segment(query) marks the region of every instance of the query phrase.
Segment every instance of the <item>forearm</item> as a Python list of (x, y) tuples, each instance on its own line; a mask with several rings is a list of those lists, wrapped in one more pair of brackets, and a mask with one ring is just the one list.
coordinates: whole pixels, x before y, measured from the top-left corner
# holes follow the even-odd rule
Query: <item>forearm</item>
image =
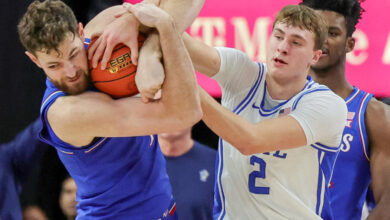
[(239, 115), (236, 114), (224, 107), (217, 102), (203, 90), (201, 92), (201, 104), (203, 112), (203, 120), (211, 130), (212, 130), (219, 136), (230, 143), (244, 155), (249, 155), (259, 153), (269, 152), (277, 150), (289, 149), (306, 145), (306, 138), (304, 133), (297, 120), (290, 116), (285, 116), (261, 121), (256, 123), (252, 123)]
[(186, 47), (190, 55), (191, 59), (196, 71), (197, 71), (207, 76), (211, 77), (215, 75), (219, 71), (221, 62), (219, 54), (216, 48), (207, 45), (199, 40), (192, 37), (187, 33), (183, 33), (183, 40)]
[(179, 33), (183, 33), (192, 23), (199, 13), (204, 4), (204, 0), (161, 0), (160, 5), (160, 7), (170, 14), (173, 18), (176, 24), (176, 27)]
[(166, 75), (165, 81), (162, 88), (163, 93), (161, 101), (169, 112), (176, 112), (175, 120), (184, 121), (189, 121), (188, 127), (196, 122), (200, 120), (202, 114), (201, 112), (199, 94), (197, 83), (192, 64), (190, 58), (179, 33), (176, 30), (174, 22), (167, 22), (160, 28), (158, 28)]
[[(235, 114), (221, 105), (204, 90), (200, 89), (201, 104), (203, 112), (203, 120), (209, 128), (221, 138), (225, 140), (231, 144), (244, 155), (248, 155), (254, 153), (251, 146), (253, 141), (250, 141), (256, 139), (259, 143), (263, 142), (260, 135), (256, 138), (253, 131), (253, 124), (246, 120), (240, 116)], [(256, 153), (261, 153), (261, 149)]]

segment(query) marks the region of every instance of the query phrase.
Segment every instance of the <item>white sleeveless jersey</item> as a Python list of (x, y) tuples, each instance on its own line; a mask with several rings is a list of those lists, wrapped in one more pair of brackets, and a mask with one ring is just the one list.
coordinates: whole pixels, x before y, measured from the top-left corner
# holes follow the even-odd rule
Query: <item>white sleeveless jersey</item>
[(214, 77), (219, 83), (222, 89), (222, 105), (253, 123), (289, 114), (299, 122), (306, 135), (308, 145), (297, 148), (247, 156), (243, 155), (230, 144), (224, 140), (220, 139), (217, 160), (215, 194), (214, 219), (269, 219), (273, 220), (282, 219), (333, 219), (329, 203), (328, 186), (334, 163), (338, 153), (342, 134), (345, 124), (347, 112), (345, 102), (326, 87), (313, 82), (309, 76), (304, 89), (296, 95), (285, 101), (281, 101), (273, 107), (266, 109), (265, 98), (270, 97), (266, 93), (266, 68), (264, 64), (252, 62), (244, 53), (237, 50), (225, 48), (217, 48), (221, 58), (221, 64), (220, 71)]

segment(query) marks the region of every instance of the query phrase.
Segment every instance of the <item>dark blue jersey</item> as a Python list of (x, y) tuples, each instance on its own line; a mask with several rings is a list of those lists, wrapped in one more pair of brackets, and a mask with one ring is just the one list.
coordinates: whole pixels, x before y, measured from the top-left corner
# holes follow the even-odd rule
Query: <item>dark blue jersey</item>
[(156, 219), (161, 218), (172, 203), (171, 189), (165, 166), (165, 161), (158, 144), (156, 136), (147, 136), (112, 138), (103, 137), (97, 138), (89, 145), (82, 147), (75, 147), (62, 141), (56, 136), (47, 120), (47, 112), (53, 102), (58, 98), (67, 94), (59, 90), (47, 79), (47, 86), (41, 108), (41, 118), (44, 125), (40, 135), (43, 140), (56, 148), (59, 158), (75, 181), (77, 186), (77, 219)]
[(178, 157), (165, 157), (167, 162), (167, 170), (172, 186), (173, 194), (177, 203), (177, 212), (179, 220), (203, 220), (212, 219), (214, 190), (214, 173), (215, 167), (216, 151), (206, 146), (194, 141), (194, 146), (186, 153)]
[(0, 219), (22, 219), (22, 213), (20, 205), (19, 197), (22, 187), (22, 183), (24, 183), (29, 175), (29, 173), (40, 158), (41, 158), (48, 145), (42, 142), (38, 138), (38, 134), (42, 127), (42, 122), (38, 119), (21, 132), (11, 141), (5, 144), (0, 145)]
[(350, 96), (345, 100), (348, 108), (348, 113), (346, 126), (343, 135), (341, 146), (341, 150), (337, 158), (330, 186), (332, 201), (331, 205), (333, 210), (334, 218), (338, 220), (348, 220), (361, 219), (363, 205), (366, 199), (367, 190), (371, 180), (369, 160), (369, 154), (367, 134), (365, 124), (365, 114), (367, 105), (372, 96), (373, 95), (354, 87), (354, 89)]

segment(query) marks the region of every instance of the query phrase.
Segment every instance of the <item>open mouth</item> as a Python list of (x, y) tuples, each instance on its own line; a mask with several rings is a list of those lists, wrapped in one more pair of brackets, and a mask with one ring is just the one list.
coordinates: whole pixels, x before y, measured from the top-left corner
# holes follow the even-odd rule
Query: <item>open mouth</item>
[(274, 58), (274, 62), (278, 64), (286, 64), (288, 63), (283, 60), (278, 58)]
[(325, 56), (327, 56), (329, 52), (329, 50), (327, 49), (322, 49), (322, 54), (320, 55)]

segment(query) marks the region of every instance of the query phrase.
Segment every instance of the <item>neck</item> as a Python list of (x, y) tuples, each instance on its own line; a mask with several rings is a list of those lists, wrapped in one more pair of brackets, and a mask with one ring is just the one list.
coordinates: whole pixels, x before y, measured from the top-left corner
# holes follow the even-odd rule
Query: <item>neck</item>
[(300, 78), (293, 79), (289, 79), (288, 81), (281, 82), (273, 78), (269, 75), (267, 74), (266, 78), (267, 86), (267, 91), (271, 97), (272, 99), (281, 100), (286, 100), (290, 98), (300, 92), (304, 87), (306, 83), (306, 77), (304, 78), (300, 77)]
[(177, 157), (182, 155), (189, 151), (192, 147), (193, 147), (194, 143), (189, 133), (189, 135), (182, 136), (175, 138), (167, 138), (160, 136), (159, 135), (159, 140), (160, 146), (162, 153), (166, 156), (173, 157)]
[(353, 90), (353, 86), (348, 83), (345, 76), (345, 59), (341, 61), (336, 65), (331, 66), (327, 68), (318, 69), (316, 68), (311, 68), (310, 74), (315, 82), (325, 85), (335, 93), (344, 99), (345, 99), (350, 95)]

